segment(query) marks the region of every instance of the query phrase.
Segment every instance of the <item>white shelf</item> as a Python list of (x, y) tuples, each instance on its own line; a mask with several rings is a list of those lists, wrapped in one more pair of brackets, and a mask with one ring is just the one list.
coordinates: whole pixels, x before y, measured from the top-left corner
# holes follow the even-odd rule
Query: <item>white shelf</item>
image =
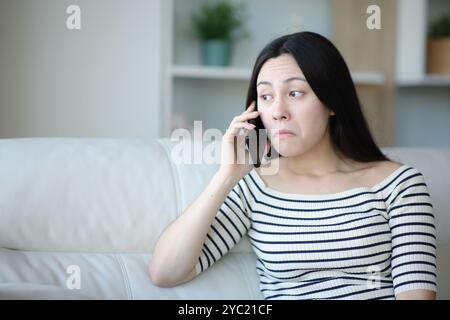
[[(225, 67), (194, 66), (183, 66), (179, 65), (177, 66), (173, 66), (170, 70), (171, 75), (176, 78), (206, 79), (215, 79), (238, 80), (249, 80), (251, 75), (252, 70), (247, 68)], [(385, 79), (383, 73), (373, 72), (355, 72), (351, 74), (355, 84), (380, 85), (384, 83)]]
[[(173, 66), (170, 70), (172, 77), (179, 78), (202, 79), (214, 79), (237, 80), (250, 80), (251, 69), (231, 67), (219, 67), (197, 66), (179, 66)], [(422, 78), (415, 80), (406, 80), (398, 81), (397, 85), (402, 87), (415, 86), (450, 86), (450, 75), (427, 75)], [(355, 84), (360, 85), (383, 85), (386, 80), (382, 72), (351, 72), (352, 78)]]
[(445, 6), (445, 1), (419, 0), (398, 0), (398, 15), (397, 40), (398, 38), (396, 65), (397, 65), (396, 76), (396, 84), (400, 87), (441, 87), (450, 86), (450, 76), (442, 75), (431, 75), (425, 73), (427, 60), (427, 36), (428, 22), (427, 15), (431, 12), (438, 13), (438, 17)]
[(397, 86), (404, 87), (411, 87), (418, 86), (429, 87), (450, 86), (450, 75), (427, 75), (422, 78), (423, 79), (413, 80), (404, 80), (399, 82)]
[(246, 68), (224, 67), (193, 66), (173, 66), (170, 70), (172, 76), (180, 78), (188, 78), (211, 79), (216, 79), (239, 80), (249, 80), (251, 75), (251, 70)]

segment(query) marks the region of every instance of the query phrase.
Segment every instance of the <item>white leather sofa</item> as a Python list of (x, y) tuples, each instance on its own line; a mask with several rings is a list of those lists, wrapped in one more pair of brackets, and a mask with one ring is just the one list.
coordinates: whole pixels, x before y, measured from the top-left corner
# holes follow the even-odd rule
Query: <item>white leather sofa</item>
[[(153, 247), (160, 233), (201, 191), (218, 168), (216, 164), (177, 164), (171, 161), (172, 150), (176, 143), (167, 138), (149, 141), (121, 139), (34, 138), (30, 139), (0, 139), (0, 299), (261, 299), (255, 267), (255, 257), (246, 238), (211, 268), (192, 281), (174, 288), (160, 288), (152, 284), (147, 271)], [(450, 149), (423, 149), (385, 148), (385, 152), (395, 160), (414, 166), (425, 175), (433, 201), (438, 237), (438, 298), (450, 299)]]

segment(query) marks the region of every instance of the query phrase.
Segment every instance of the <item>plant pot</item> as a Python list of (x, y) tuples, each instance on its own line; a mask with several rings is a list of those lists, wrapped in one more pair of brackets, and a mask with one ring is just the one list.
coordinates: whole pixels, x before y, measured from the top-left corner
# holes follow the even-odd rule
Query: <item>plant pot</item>
[(430, 38), (428, 41), (428, 72), (432, 74), (450, 75), (450, 37), (443, 37), (441, 38)]
[(202, 42), (202, 61), (204, 65), (213, 66), (227, 66), (230, 64), (231, 50), (231, 45), (230, 41), (226, 40), (219, 39), (217, 40), (206, 40)]

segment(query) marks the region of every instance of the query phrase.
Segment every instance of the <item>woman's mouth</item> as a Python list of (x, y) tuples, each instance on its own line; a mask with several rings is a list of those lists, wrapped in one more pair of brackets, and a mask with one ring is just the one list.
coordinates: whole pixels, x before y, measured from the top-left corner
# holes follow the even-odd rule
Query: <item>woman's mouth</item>
[(275, 136), (281, 139), (289, 138), (295, 136), (295, 135), (292, 131), (284, 129), (283, 129), (275, 132)]

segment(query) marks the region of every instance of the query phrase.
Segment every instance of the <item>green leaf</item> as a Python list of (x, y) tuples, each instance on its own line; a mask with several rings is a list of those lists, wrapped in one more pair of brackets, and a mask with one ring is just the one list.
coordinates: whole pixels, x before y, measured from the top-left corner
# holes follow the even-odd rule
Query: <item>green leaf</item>
[(236, 36), (236, 32), (243, 29), (244, 21), (245, 18), (243, 14), (245, 10), (244, 4), (237, 4), (235, 5), (228, 1), (222, 0), (211, 3), (212, 1), (205, 2), (200, 8), (200, 10), (192, 16), (192, 24), (196, 33), (202, 40), (215, 39), (233, 40)]
[(446, 37), (450, 36), (450, 14), (447, 14), (438, 19), (431, 24), (429, 30), (429, 37), (433, 38)]

